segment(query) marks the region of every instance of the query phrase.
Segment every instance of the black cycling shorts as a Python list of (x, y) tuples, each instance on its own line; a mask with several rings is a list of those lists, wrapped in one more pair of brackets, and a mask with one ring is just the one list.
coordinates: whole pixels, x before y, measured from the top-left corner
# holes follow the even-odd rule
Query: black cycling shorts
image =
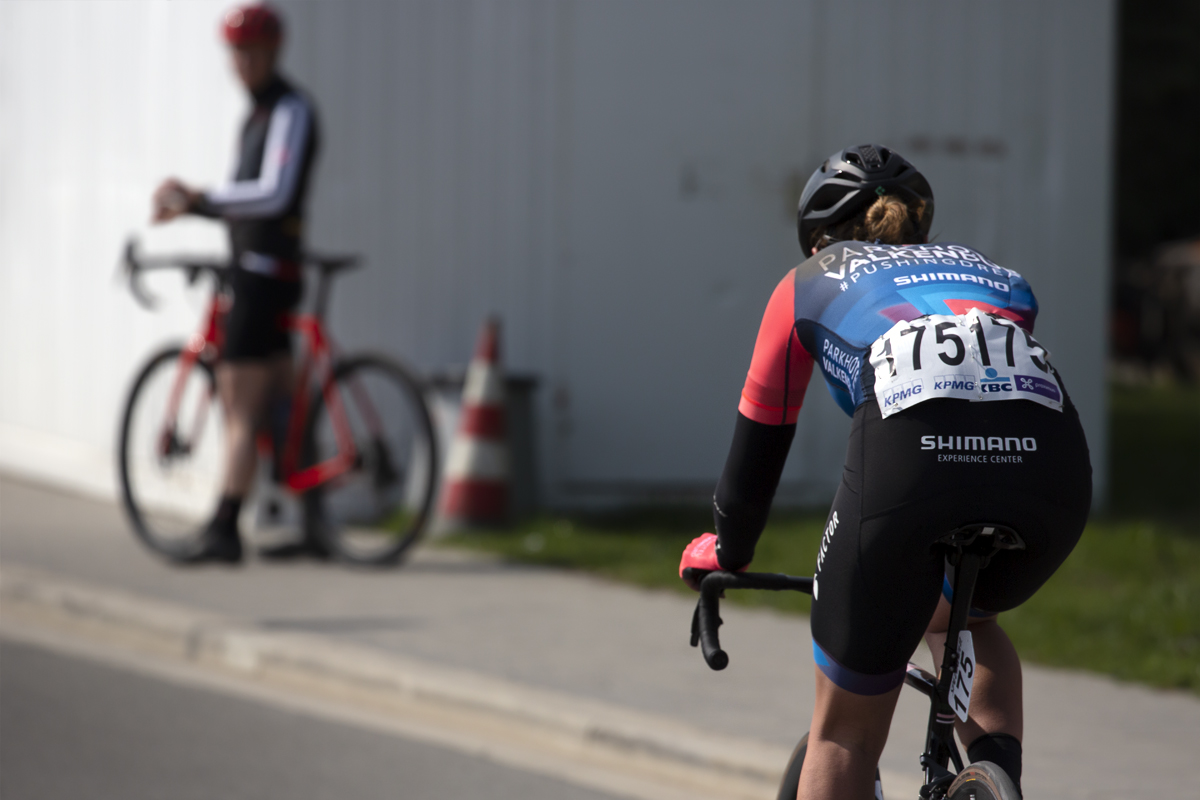
[(1061, 412), (1030, 401), (974, 402), (955, 399), (931, 399), (882, 420), (878, 404), (868, 400), (854, 414), (843, 477), (829, 515), (819, 551), (811, 619), (815, 659), (825, 674), (845, 690), (864, 695), (882, 694), (902, 684), (906, 663), (921, 641), (942, 592), (945, 570), (944, 554), (933, 547), (934, 542), (960, 526), (992, 521), (1015, 529), (1025, 542), (1025, 549), (999, 552), (979, 577), (971, 606), (992, 613), (1009, 610), (1029, 599), (1062, 564), (1082, 534), (1091, 502), (1091, 469), (1085, 437), (1076, 411), (1068, 398)]
[(285, 280), (263, 276), (236, 267), (230, 271), (230, 286), (234, 301), (226, 317), (222, 358), (226, 361), (243, 361), (260, 360), (291, 352), (291, 335), (284, 323), (285, 316), (297, 306), (302, 294), (302, 282), (298, 280)]

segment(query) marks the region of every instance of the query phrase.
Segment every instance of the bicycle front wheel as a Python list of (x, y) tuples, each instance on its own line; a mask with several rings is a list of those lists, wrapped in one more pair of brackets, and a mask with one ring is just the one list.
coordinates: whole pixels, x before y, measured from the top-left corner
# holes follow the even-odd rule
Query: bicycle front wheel
[(957, 775), (947, 791), (947, 800), (1021, 800), (1021, 796), (1007, 773), (993, 762), (981, 761), (969, 765)]
[(134, 381), (122, 417), (119, 446), (119, 470), (124, 508), (137, 536), (151, 550), (171, 560), (185, 562), (197, 556), (202, 546), (202, 533), (219, 500), (224, 456), (223, 423), (213, 370), (207, 363), (185, 359), (181, 347), (170, 347), (153, 356)]
[(420, 382), (398, 364), (379, 356), (363, 356), (340, 362), (328, 383), (314, 398), (305, 439), (305, 467), (329, 468), (333, 476), (304, 494), (305, 523), (311, 536), (317, 537), (337, 558), (357, 564), (394, 564), (422, 535), (429, 520), (437, 483), (437, 454), (434, 430)]

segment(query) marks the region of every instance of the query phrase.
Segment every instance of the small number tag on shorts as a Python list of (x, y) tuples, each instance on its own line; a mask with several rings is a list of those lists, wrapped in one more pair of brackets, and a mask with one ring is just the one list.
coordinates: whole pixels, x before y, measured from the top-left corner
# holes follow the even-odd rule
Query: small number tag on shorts
[(1027, 399), (1061, 411), (1063, 398), (1049, 362), (1049, 354), (1029, 333), (1010, 320), (972, 309), (963, 315), (931, 315), (897, 323), (872, 344), (869, 358), (875, 377), (875, 393), (883, 418), (931, 398), (942, 397), (981, 401)]
[(956, 714), (961, 721), (967, 722), (975, 668), (975, 657), (973, 647), (972, 634), (965, 630), (959, 633), (958, 644), (958, 667), (954, 678), (951, 683), (951, 696), (950, 700)]

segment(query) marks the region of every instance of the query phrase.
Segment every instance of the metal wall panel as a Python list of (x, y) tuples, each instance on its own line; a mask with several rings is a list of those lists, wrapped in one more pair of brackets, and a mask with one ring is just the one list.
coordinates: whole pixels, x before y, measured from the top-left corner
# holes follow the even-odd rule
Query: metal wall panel
[[(847, 144), (870, 140), (897, 147), (927, 172), (938, 196), (938, 238), (969, 243), (1029, 277), (1044, 307), (1038, 334), (1052, 351), (1085, 421), (1097, 466), (1104, 460), (1104, 379), (1114, 13), (1112, 0), (717, 1), (407, 0), (400, 2), (282, 3), (290, 23), (286, 69), (317, 98), (325, 136), (313, 202), (311, 241), (317, 248), (365, 253), (367, 268), (339, 279), (332, 328), (348, 349), (369, 347), (399, 354), (427, 371), (466, 361), (484, 315), (503, 316), (508, 365), (541, 377), (538, 401), (544, 499), (561, 504), (701, 496), (710, 491), (722, 464), (761, 311), (775, 282), (801, 258), (795, 242), (794, 203), (798, 187), (825, 155)], [(0, 399), (0, 444), (32, 430), (106, 454), (119, 399), (136, 358), (169, 330), (187, 330), (199, 305), (182, 302), (156, 318), (137, 311), (108, 278), (121, 235), (143, 221), (147, 194), (162, 174), (212, 182), (224, 173), (242, 100), (226, 73), (214, 32), (221, 4), (42, 4), (0, 3), (0, 334), (19, 345), (0, 354), (0, 372), (21, 389)], [(848, 422), (817, 382), (808, 395), (780, 498), (822, 502), (836, 486)], [(211, 225), (192, 223), (155, 234), (159, 248), (219, 243)], [(32, 68), (39, 50), (64, 40), (72, 42), (62, 68)], [(93, 345), (86, 355), (70, 345), (83, 338)]]
[(814, 5), (809, 30), (822, 32), (809, 39), (803, 80), (814, 104), (800, 149), (812, 165), (845, 143), (870, 139), (900, 149), (930, 178), (938, 202), (933, 232), (939, 240), (967, 242), (1030, 279), (1042, 307), (1037, 336), (1049, 347), (1080, 412), (1092, 451), (1097, 499), (1105, 495), (1107, 447), (1105, 370), (1111, 237), (1110, 230), (1115, 8), (1112, 2), (1011, 0), (963, 3), (952, 0), (908, 0), (891, 4), (868, 0), (842, 0)]
[[(228, 172), (232, 138), (244, 104), (214, 33), (223, 2), (155, 3), (21, 2), (0, 2), (0, 341), (0, 466), (111, 493), (113, 446), (120, 402), (135, 367), (155, 343), (180, 338), (195, 326), (203, 294), (182, 292), (178, 278), (162, 283), (165, 304), (157, 315), (141, 311), (114, 277), (123, 238), (148, 220), (150, 194), (156, 181), (172, 173), (192, 180), (214, 180)], [(221, 250), (225, 236), (212, 225), (191, 221), (147, 234), (151, 244), (166, 249)]]

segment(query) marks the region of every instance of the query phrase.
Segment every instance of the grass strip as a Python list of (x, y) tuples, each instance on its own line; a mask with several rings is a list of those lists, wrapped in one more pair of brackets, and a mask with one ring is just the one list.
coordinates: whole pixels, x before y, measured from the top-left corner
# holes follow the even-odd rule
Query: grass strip
[(1113, 386), (1110, 392), (1110, 511), (1121, 516), (1171, 517), (1181, 520), (1200, 536), (1200, 385), (1188, 386), (1169, 384), (1154, 386)]
[[(1142, 520), (1100, 519), (1090, 522), (1074, 553), (1034, 598), (1016, 610), (1002, 615), (1001, 621), (1025, 659), (1047, 665), (1088, 670), (1161, 687), (1185, 689), (1200, 695), (1200, 538), (1174, 524)], [(677, 577), (680, 554), (687, 541), (712, 526), (701, 510), (656, 511), (608, 516), (542, 516), (507, 530), (459, 534), (442, 541), (450, 545), (482, 550), (518, 562), (585, 571), (641, 586), (692, 594)], [(825, 516), (824, 512), (776, 514), (763, 534), (752, 569), (812, 575)], [(809, 596), (788, 592), (730, 592), (733, 602), (801, 614), (810, 612)], [(680, 620), (680, 636), (686, 635), (688, 620)]]

